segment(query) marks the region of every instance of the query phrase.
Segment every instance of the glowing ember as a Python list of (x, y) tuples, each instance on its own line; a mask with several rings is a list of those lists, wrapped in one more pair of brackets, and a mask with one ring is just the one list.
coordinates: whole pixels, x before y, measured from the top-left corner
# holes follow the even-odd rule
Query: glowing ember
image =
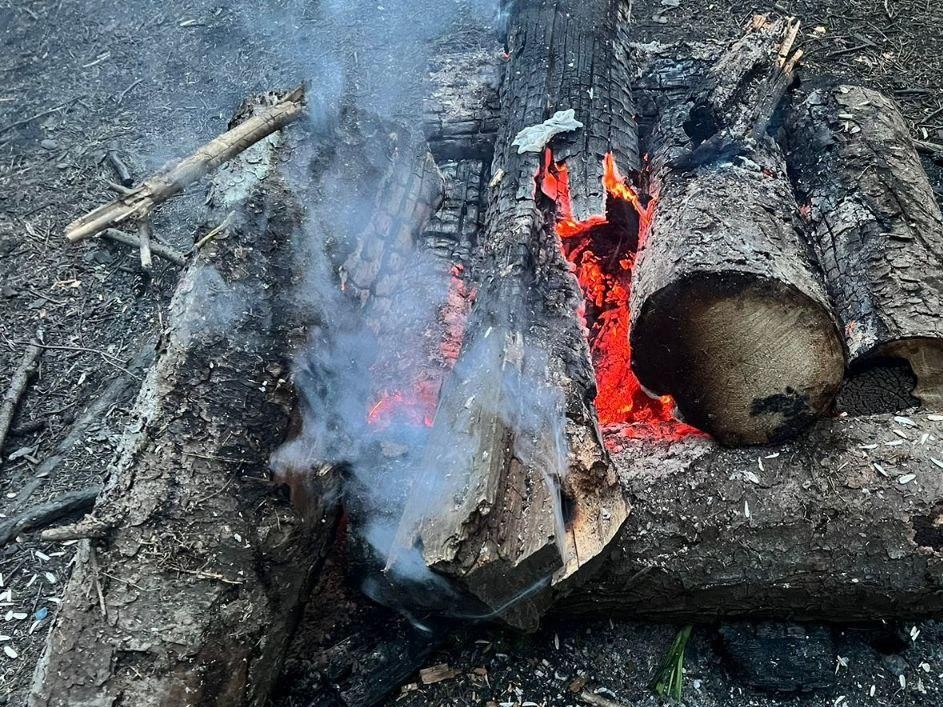
[(654, 399), (644, 391), (631, 368), (631, 352), (629, 340), (630, 315), (629, 306), (631, 272), (638, 243), (649, 226), (655, 203), (643, 205), (639, 196), (619, 172), (611, 153), (605, 156), (603, 183), (608, 197), (629, 204), (638, 216), (639, 234), (636, 239), (627, 227), (610, 226), (606, 215), (595, 215), (581, 221), (575, 220), (569, 193), (569, 180), (566, 165), (554, 163), (549, 148), (546, 152), (540, 183), (542, 192), (555, 202), (557, 217), (556, 231), (566, 258), (573, 266), (585, 298), (584, 319), (588, 329), (598, 389), (596, 405), (601, 425), (621, 425), (622, 433), (631, 437), (678, 439), (699, 431), (673, 418), (674, 403), (670, 395)]
[(437, 350), (428, 366), (420, 374), (420, 378), (412, 383), (407, 389), (385, 390), (380, 392), (367, 410), (367, 423), (381, 429), (393, 423), (432, 427), (440, 390), (445, 374), (454, 366), (460, 351), (469, 309), (476, 293), (468, 288), (461, 276), (463, 269), (461, 265), (455, 265), (451, 270), (448, 293), (439, 315), (442, 331), (438, 333)]

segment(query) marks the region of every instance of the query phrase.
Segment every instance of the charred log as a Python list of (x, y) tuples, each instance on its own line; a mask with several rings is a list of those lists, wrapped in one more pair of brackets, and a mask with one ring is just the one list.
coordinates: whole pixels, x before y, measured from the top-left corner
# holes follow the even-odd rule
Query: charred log
[(576, 3), (562, 1), (516, 5), (510, 20), (507, 63), (499, 98), (502, 120), (495, 144), (487, 225), (476, 269), (478, 296), (469, 322), (461, 356), (440, 400), (423, 468), (446, 480), (444, 512), (419, 493), (412, 496), (400, 527), (398, 545), (419, 548), (426, 564), (451, 578), (497, 614), (518, 626), (535, 626), (539, 591), (550, 582), (559, 583), (601, 553), (629, 511), (616, 487), (613, 469), (602, 443), (593, 406), (595, 384), (590, 355), (577, 312), (581, 294), (558, 245), (552, 205), (538, 200), (536, 179), (543, 165), (541, 151), (521, 153), (512, 143), (520, 131), (570, 107), (584, 127), (550, 142), (555, 160), (568, 165), (573, 219), (587, 218), (604, 210), (603, 159), (608, 151), (627, 169), (638, 168), (638, 154), (626, 37), (626, 7), (610, 0)]
[[(172, 322), (165, 350), (147, 375), (132, 411), (136, 421), (121, 438), (118, 455), (94, 512), (106, 531), (102, 539), (81, 541), (63, 602), (35, 676), (31, 705), (262, 705), (279, 672), (282, 655), (330, 532), (331, 514), (323, 504), (310, 507), (307, 521), (298, 517), (268, 481), (268, 455), (287, 426), (290, 399), (284, 384), (284, 324), (278, 304), (279, 287), (291, 274), (285, 261), (286, 243), (298, 222), (298, 212), (286, 195), (276, 165), (278, 136), (270, 136), (247, 150), (217, 173), (210, 199), (213, 222), (232, 210), (238, 215), (223, 246), (210, 258), (201, 255), (185, 270), (171, 303)], [(263, 109), (275, 99), (259, 100), (254, 109)]]
[(716, 437), (723, 444), (758, 444), (788, 438), (830, 408), (845, 369), (842, 343), (822, 286), (812, 266), (797, 223), (797, 208), (781, 152), (765, 130), (791, 77), (798, 54), (791, 49), (798, 25), (759, 17), (754, 19), (744, 36), (721, 55), (686, 102), (664, 114), (653, 135), (652, 180), (657, 203), (633, 272), (631, 338), (633, 367), (641, 383), (655, 395), (672, 395), (684, 420)]
[(762, 449), (724, 449), (705, 439), (689, 438), (680, 443), (656, 445), (629, 440), (615, 457), (633, 510), (605, 566), (582, 591), (562, 600), (558, 612), (609, 612), (661, 620), (704, 620), (712, 617), (773, 618), (838, 622), (933, 615), (943, 611), (940, 576), (943, 565), (943, 481), (938, 454), (927, 441), (943, 435), (943, 423), (922, 412), (905, 418), (888, 415), (819, 421), (798, 442)]
[(861, 365), (886, 359), (907, 360), (918, 380), (914, 393), (926, 406), (943, 407), (943, 284), (943, 218), (910, 136), (909, 128), (893, 99), (859, 86), (836, 85), (817, 89), (791, 107), (788, 124), (789, 160), (802, 200), (809, 206), (808, 223), (845, 336), (851, 363)]

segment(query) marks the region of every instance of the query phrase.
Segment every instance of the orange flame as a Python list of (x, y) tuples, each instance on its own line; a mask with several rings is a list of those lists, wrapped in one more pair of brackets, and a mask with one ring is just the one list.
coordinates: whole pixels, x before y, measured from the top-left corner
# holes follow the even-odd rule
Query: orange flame
[[(596, 406), (601, 425), (619, 425), (624, 436), (650, 438), (679, 439), (699, 431), (673, 418), (674, 403), (670, 395), (654, 399), (645, 392), (631, 368), (630, 327), (629, 306), (631, 275), (635, 254), (630, 234), (614, 234), (606, 215), (594, 215), (582, 220), (575, 219), (570, 198), (568, 169), (565, 164), (554, 163), (549, 148), (546, 152), (540, 181), (541, 191), (556, 203), (556, 228), (564, 254), (573, 267), (586, 301), (580, 312), (586, 322), (597, 382)], [(637, 215), (639, 222), (639, 240), (647, 232), (655, 207), (655, 200), (644, 205), (639, 195), (620, 173), (611, 152), (603, 160), (603, 184), (608, 200), (617, 200), (629, 204)]]

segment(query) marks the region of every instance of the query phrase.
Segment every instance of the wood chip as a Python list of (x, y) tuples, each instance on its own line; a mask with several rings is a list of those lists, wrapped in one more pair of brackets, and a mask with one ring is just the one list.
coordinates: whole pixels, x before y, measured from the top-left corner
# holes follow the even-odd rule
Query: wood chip
[(459, 670), (453, 669), (447, 664), (444, 663), (421, 669), (419, 673), (422, 683), (427, 685), (436, 683), (453, 678), (460, 674)]

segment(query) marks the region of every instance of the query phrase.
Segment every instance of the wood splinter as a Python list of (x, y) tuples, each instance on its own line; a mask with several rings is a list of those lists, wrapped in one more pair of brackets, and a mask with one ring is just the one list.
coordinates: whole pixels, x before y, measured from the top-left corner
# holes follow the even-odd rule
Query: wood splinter
[[(108, 229), (130, 220), (144, 221), (156, 206), (170, 198), (252, 145), (293, 121), (301, 114), (304, 104), (304, 86), (299, 86), (282, 100), (253, 116), (202, 146), (188, 157), (146, 180), (129, 193), (97, 208), (68, 225), (65, 232), (66, 239), (75, 242), (97, 235)], [(142, 266), (145, 257), (142, 249)]]

